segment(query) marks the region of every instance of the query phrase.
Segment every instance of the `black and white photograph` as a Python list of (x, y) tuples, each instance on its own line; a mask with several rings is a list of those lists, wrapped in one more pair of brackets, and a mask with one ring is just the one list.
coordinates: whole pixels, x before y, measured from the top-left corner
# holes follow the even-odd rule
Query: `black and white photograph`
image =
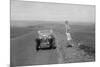
[(95, 62), (95, 22), (95, 5), (87, 5), (79, 4), (63, 3), (45, 2), (33, 1), (15, 0), (10, 0), (10, 67), (22, 66), (29, 66), (42, 65), (61, 64), (77, 63), (90, 62)]

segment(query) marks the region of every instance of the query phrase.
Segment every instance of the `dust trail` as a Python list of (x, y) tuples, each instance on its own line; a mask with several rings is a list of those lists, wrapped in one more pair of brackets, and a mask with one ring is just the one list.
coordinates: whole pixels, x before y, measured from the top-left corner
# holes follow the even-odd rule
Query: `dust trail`
[(59, 44), (59, 40), (56, 34), (54, 34), (54, 35), (56, 39), (56, 43), (58, 56), (58, 62), (59, 64), (64, 63), (63, 55), (62, 52), (62, 48), (61, 50), (62, 46), (61, 48), (62, 45)]

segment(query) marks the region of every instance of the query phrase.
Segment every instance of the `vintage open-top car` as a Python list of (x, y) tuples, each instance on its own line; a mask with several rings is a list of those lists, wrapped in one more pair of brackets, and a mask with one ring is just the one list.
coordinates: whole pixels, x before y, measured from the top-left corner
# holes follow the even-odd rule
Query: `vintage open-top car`
[(36, 40), (36, 49), (37, 51), (41, 49), (42, 50), (55, 49), (56, 47), (55, 36), (54, 38), (53, 31), (51, 30), (39, 30), (38, 33), (39, 36)]

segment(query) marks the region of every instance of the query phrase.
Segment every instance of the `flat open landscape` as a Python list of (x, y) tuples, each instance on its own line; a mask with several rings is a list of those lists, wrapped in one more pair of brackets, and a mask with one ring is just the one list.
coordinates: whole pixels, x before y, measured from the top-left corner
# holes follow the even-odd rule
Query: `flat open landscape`
[[(64, 24), (54, 23), (45, 23), (43, 24), (31, 25), (20, 27), (22, 26), (17, 27), (19, 26), (11, 26), (11, 37), (10, 35), (11, 39), (10, 41), (11, 43), (11, 65), (13, 66), (17, 65), (18, 66), (36, 65), (51, 64), (55, 64), (59, 63), (59, 57), (62, 61), (63, 59), (63, 63), (80, 62), (90, 61), (94, 61), (95, 59), (94, 54), (93, 56), (93, 51), (92, 54), (89, 54), (88, 50), (83, 49), (78, 46), (78, 48), (71, 47), (67, 48), (66, 45), (67, 47), (67, 42), (65, 32), (65, 28)], [(93, 48), (89, 51), (91, 52), (91, 50), (95, 51), (95, 25), (93, 24), (85, 25), (77, 24), (73, 24), (69, 26), (71, 26), (71, 32), (70, 32), (74, 42), (77, 44), (80, 44), (85, 45), (86, 49), (88, 47), (86, 46)], [(38, 30), (42, 30), (43, 29), (53, 29), (53, 30), (57, 37), (58, 42), (58, 45), (62, 46), (61, 47), (60, 53), (59, 51), (58, 53), (57, 49), (51, 50), (40, 50), (38, 53), (36, 50), (36, 44), (35, 39), (38, 37), (37, 32)], [(62, 59), (61, 56), (59, 54), (62, 54)]]

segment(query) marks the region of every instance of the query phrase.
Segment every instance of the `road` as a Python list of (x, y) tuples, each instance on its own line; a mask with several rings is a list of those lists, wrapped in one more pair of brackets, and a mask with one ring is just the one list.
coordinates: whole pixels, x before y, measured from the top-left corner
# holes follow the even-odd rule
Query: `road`
[(60, 57), (58, 52), (57, 49), (51, 50), (41, 50), (38, 52), (37, 52), (35, 47), (36, 47), (35, 39), (37, 36), (35, 32), (32, 32), (26, 35), (24, 35), (20, 37), (13, 39), (11, 39), (11, 62), (12, 66), (18, 65), (17, 66), (33, 65), (48, 64), (54, 64), (59, 63), (58, 59), (59, 60), (58, 58)]

